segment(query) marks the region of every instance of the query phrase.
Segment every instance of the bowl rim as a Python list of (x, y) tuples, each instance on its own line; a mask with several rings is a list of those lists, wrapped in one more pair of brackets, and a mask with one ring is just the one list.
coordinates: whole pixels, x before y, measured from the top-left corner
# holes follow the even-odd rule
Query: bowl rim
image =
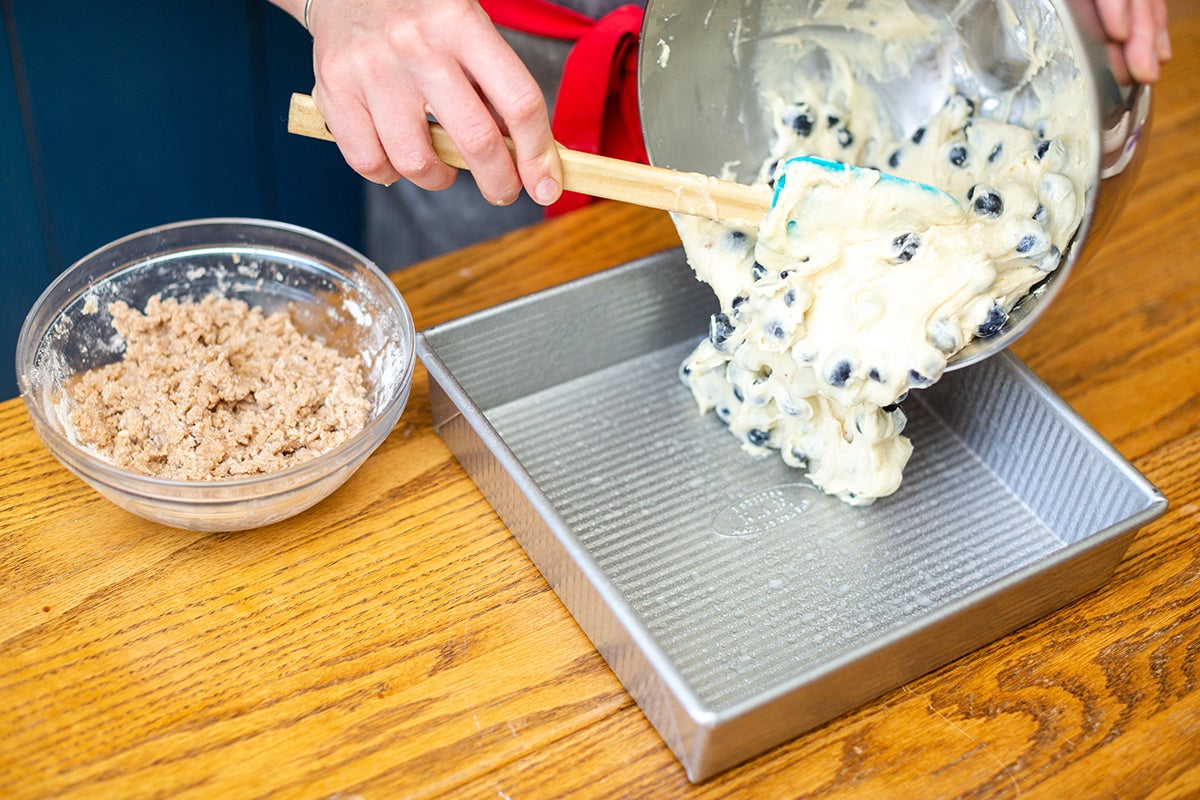
[[(329, 236), (300, 225), (261, 218), (233, 216), (189, 219), (150, 227), (119, 237), (91, 251), (68, 266), (41, 292), (29, 310), (19, 332), (15, 358), (19, 394), (34, 421), (38, 437), (50, 436), (55, 446), (46, 448), (58, 459), (58, 451), (72, 454), (65, 466), (74, 473), (81, 468), (77, 461), (84, 461), (101, 475), (89, 468), (85, 480), (99, 480), (114, 489), (128, 493), (134, 486), (157, 487), (167, 491), (164, 500), (182, 500), (190, 493), (206, 496), (185, 498), (200, 503), (227, 503), (231, 498), (206, 497), (214, 492), (282, 483), (277, 492), (287, 492), (317, 481), (368, 455), (381, 444), (394, 427), (409, 398), (416, 362), (416, 329), (410, 309), (393, 281), (372, 261), (357, 250)], [(34, 317), (81, 267), (132, 241), (207, 226), (278, 230), (298, 237), (313, 239), (351, 258), (381, 287), (386, 306), (399, 314), (404, 361), (403, 370), (391, 393), (363, 428), (335, 448), (285, 469), (241, 477), (188, 480), (161, 477), (121, 468), (81, 445), (60, 430), (62, 423), (48, 418), (35, 396), (29, 373), (20, 362), (23, 354), (35, 355), (60, 314), (56, 314), (35, 329)], [(284, 247), (257, 245), (249, 241), (242, 243), (247, 249), (287, 251)], [(139, 263), (131, 260), (103, 277), (107, 278)], [(171, 253), (185, 253), (212, 245), (198, 245), (175, 249)], [(120, 478), (123, 485), (115, 485), (112, 478)]]

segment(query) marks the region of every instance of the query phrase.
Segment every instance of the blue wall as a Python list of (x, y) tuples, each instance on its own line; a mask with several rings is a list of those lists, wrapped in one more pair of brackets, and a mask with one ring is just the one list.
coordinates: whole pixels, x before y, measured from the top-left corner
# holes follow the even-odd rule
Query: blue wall
[(308, 226), (362, 249), (362, 185), (332, 144), (286, 134), (287, 103), (291, 92), (312, 90), (311, 39), (294, 20), (264, 0), (205, 0), (198, 2), (111, 0), (90, 3), (62, 0), (0, 0), (4, 29), (0, 45), (0, 371), (0, 399), (16, 396), (13, 354), (20, 325), (37, 296), (60, 271), (89, 252), (121, 236), (158, 224), (209, 216), (253, 216)]

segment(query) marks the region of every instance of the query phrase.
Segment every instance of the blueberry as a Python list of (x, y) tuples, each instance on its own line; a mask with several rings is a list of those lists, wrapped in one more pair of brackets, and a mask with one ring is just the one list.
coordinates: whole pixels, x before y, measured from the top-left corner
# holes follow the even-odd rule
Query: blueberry
[(790, 287), (784, 294), (783, 301), (786, 306), (790, 307), (794, 305), (796, 298), (796, 290)]
[(1050, 145), (1050, 140), (1037, 140), (1035, 143), (1035, 158), (1040, 161), (1045, 157)]
[(1048, 217), (1048, 211), (1044, 205), (1039, 204), (1032, 217), (1033, 220), (1043, 224), (1047, 223)]
[(843, 127), (837, 130), (837, 138), (840, 146), (844, 149), (849, 147), (854, 142), (854, 138), (850, 131), (847, 128)]
[(765, 329), (768, 334), (777, 339), (782, 340), (786, 338), (786, 331), (783, 325), (777, 321), (773, 321), (766, 324)]
[(1018, 243), (1016, 247), (1016, 251), (1022, 254), (1027, 253), (1034, 249), (1038, 243), (1038, 237), (1033, 234), (1025, 234)]
[(719, 350), (724, 350), (727, 344), (729, 339), (734, 333), (734, 325), (726, 313), (719, 313), (711, 317), (709, 338), (714, 347)]
[(1050, 272), (1057, 268), (1059, 262), (1061, 257), (1061, 252), (1056, 245), (1051, 245), (1049, 250), (1040, 262), (1036, 264), (1037, 268), (1045, 272)]
[(1004, 205), (1001, 196), (993, 190), (985, 190), (979, 193), (975, 193), (976, 187), (972, 187), (967, 199), (973, 199), (973, 209), (982, 216), (993, 217), (998, 217), (1004, 212)]
[(994, 163), (999, 158), (1002, 153), (1003, 149), (1003, 144), (997, 144), (989, 154), (987, 161), (990, 163)]
[(923, 127), (919, 127), (912, 135), (911, 140), (914, 144), (920, 144), (927, 130)]
[(722, 421), (727, 424), (732, 420), (732, 411), (726, 406), (717, 406), (716, 411), (717, 417)]
[(923, 386), (928, 385), (932, 382), (930, 379), (914, 369), (910, 369), (908, 375), (910, 384), (914, 386)]
[(919, 237), (916, 233), (908, 232), (895, 237), (892, 242), (892, 246), (898, 253), (896, 257), (897, 261), (902, 262), (907, 262), (911, 260), (920, 246), (921, 242)]
[(896, 150), (889, 156), (888, 161), (889, 167), (893, 169), (898, 168), (900, 161), (900, 151)]
[(752, 267), (752, 276), (755, 281), (761, 280), (763, 278), (767, 276), (767, 271), (765, 267), (758, 262), (755, 261)]
[(1008, 316), (1006, 311), (999, 303), (994, 303), (990, 309), (986, 318), (976, 331), (977, 338), (987, 338), (996, 335), (1004, 325)]
[(872, 380), (880, 383), (884, 382), (882, 376), (880, 372), (877, 368), (871, 368), (867, 376)]
[(769, 432), (758, 429), (751, 429), (746, 434), (747, 441), (753, 445), (762, 447), (768, 444), (770, 437)]
[(748, 296), (741, 295), (734, 297), (731, 303), (731, 309), (736, 310), (741, 306), (749, 300)]
[(952, 326), (945, 318), (939, 318), (929, 331), (929, 339), (932, 344), (943, 353), (949, 354), (960, 347), (959, 334), (956, 326)]
[(840, 121), (840, 117), (831, 114), (828, 115), (826, 120), (828, 127), (833, 128), (837, 126)]
[(727, 235), (728, 237), (728, 244), (730, 248), (735, 249), (744, 247), (747, 239), (747, 235), (745, 232), (738, 230), (730, 230)]
[(799, 102), (794, 107), (794, 113), (786, 120), (789, 125), (796, 134), (801, 137), (807, 137), (811, 135), (814, 125), (814, 119), (811, 111), (807, 103)]
[(942, 108), (949, 108), (956, 100), (960, 100), (965, 106), (969, 116), (973, 116), (976, 112), (976, 104), (972, 99), (960, 93), (956, 93), (948, 96)]
[[(786, 280), (790, 273), (791, 272), (787, 270), (781, 271), (779, 276), (781, 280)], [(806, 256), (804, 260), (808, 260)]]
[(791, 451), (791, 455), (795, 462), (803, 464), (808, 462), (807, 456), (804, 452), (798, 449), (794, 448)]
[(967, 160), (968, 154), (967, 148), (961, 145), (956, 145), (950, 148), (948, 157), (950, 162), (955, 166), (960, 167), (964, 166)]
[(829, 384), (835, 387), (844, 387), (850, 376), (853, 368), (848, 360), (840, 360), (834, 367), (828, 377)]
[(733, 394), (736, 399), (740, 402), (745, 402), (744, 394), (740, 388), (735, 385), (733, 388)]

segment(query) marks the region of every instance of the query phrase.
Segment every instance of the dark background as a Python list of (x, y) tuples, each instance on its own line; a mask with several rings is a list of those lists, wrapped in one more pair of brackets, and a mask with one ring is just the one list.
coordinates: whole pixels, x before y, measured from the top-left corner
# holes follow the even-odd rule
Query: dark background
[(363, 238), (362, 182), (346, 165), (334, 145), (286, 133), (287, 104), (292, 91), (312, 91), (311, 38), (295, 20), (264, 0), (104, 0), (88, 3), (63, 0), (0, 0), (4, 31), (0, 51), (0, 400), (16, 396), (14, 354), (18, 331), (33, 302), (58, 273), (89, 252), (127, 234), (164, 223), (211, 216), (263, 217), (308, 226), (361, 250)]

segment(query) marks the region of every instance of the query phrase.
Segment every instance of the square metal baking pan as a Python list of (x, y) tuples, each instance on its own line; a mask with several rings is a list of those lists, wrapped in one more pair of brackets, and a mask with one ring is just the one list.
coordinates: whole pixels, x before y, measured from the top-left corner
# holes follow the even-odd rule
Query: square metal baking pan
[(703, 780), (959, 657), (1099, 587), (1110, 578), (1137, 529), (1167, 510), (1163, 495), (1014, 356), (1006, 352), (954, 373), (904, 402), (915, 450), (899, 492), (866, 508), (851, 507), (816, 490), (777, 457), (750, 457), (712, 414), (701, 415), (676, 373), (717, 309), (712, 291), (695, 279), (680, 250), (672, 250), (423, 331), (418, 335), (418, 354), (428, 369), (435, 427), (694, 781)]

